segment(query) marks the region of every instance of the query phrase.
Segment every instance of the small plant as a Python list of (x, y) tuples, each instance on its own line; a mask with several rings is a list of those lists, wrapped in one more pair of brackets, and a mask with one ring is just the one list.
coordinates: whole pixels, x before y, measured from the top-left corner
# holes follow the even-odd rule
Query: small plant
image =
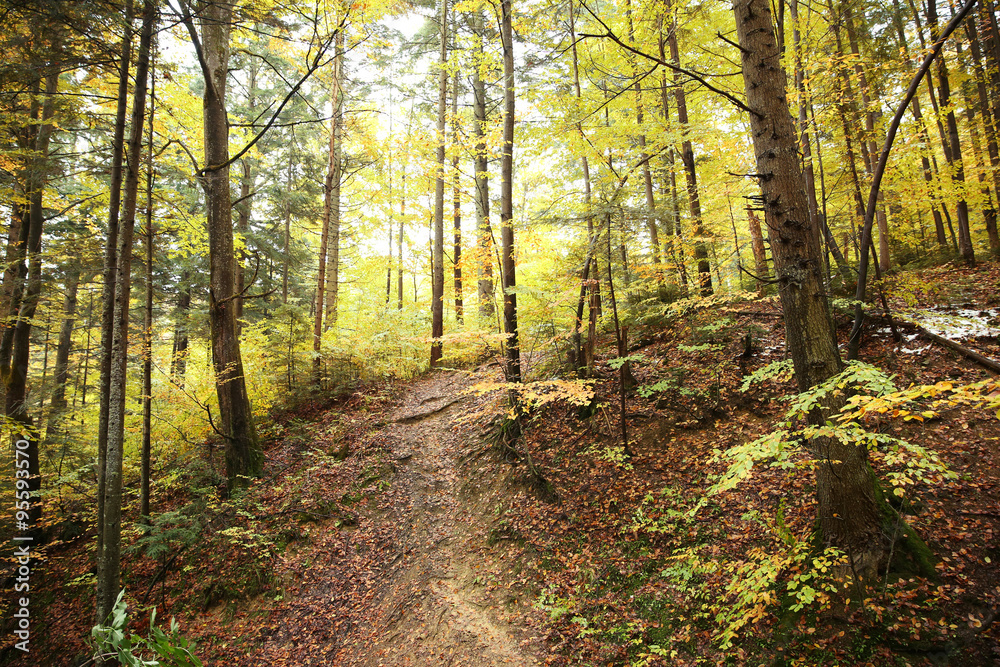
[(203, 664), (194, 652), (196, 644), (179, 634), (179, 624), (171, 617), (169, 633), (155, 626), (156, 616), (155, 607), (150, 616), (149, 636), (144, 638), (135, 634), (127, 635), (127, 606), (124, 600), (124, 589), (119, 594), (111, 613), (104, 624), (95, 625), (91, 632), (96, 655), (87, 663), (88, 665), (115, 659), (122, 665), (129, 667), (202, 667)]

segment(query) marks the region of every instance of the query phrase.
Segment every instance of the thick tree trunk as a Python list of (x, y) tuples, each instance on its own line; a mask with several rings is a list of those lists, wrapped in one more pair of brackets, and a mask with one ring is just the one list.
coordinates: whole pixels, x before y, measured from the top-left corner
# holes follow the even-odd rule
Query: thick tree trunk
[(111, 611), (120, 589), (122, 493), (122, 477), (125, 433), (126, 391), (132, 250), (140, 171), (140, 154), (144, 123), (151, 40), (156, 13), (155, 0), (145, 0), (143, 7), (143, 21), (136, 67), (132, 116), (127, 152), (128, 160), (124, 188), (123, 214), (119, 226), (117, 257), (117, 280), (115, 286), (111, 338), (111, 356), (105, 467), (98, 473), (104, 477), (104, 513), (98, 528), (103, 535), (103, 550), (98, 553), (97, 578), (97, 616), (103, 620)]
[[(809, 223), (808, 206), (797, 159), (796, 136), (788, 106), (785, 75), (780, 63), (771, 20), (770, 4), (765, 0), (734, 0), (733, 4), (740, 47), (750, 121), (762, 194), (771, 219), (769, 233), (785, 323), (787, 346), (795, 368), (799, 389), (804, 391), (840, 371), (841, 363), (823, 284), (820, 231)], [(863, 449), (829, 440), (817, 440), (812, 443), (813, 454), (821, 463), (816, 469), (820, 527), (825, 541), (846, 551), (859, 571), (870, 574), (884, 558), (887, 546), (883, 533), (874, 480)]]
[(201, 15), (204, 57), (205, 89), (203, 103), (206, 165), (203, 178), (208, 216), (210, 271), (209, 308), (212, 345), (212, 355), (221, 423), (216, 425), (226, 442), (226, 463), (227, 483), (230, 489), (247, 484), (247, 478), (259, 475), (263, 465), (263, 454), (255, 427), (245, 380), (234, 301), (237, 296), (229, 167), (224, 165), (229, 161), (228, 122), (225, 101), (233, 7), (230, 0), (215, 0), (205, 3)]
[(27, 160), (23, 188), (28, 201), (21, 234), (25, 240), (19, 259), (22, 265), (16, 267), (17, 275), (26, 277), (20, 298), (11, 303), (11, 308), (17, 307), (11, 340), (10, 366), (5, 378), (5, 413), (11, 428), (11, 435), (18, 459), (22, 459), (20, 452), (26, 453), (27, 467), (27, 488), (18, 487), (18, 501), (26, 500), (22, 493), (26, 491), (29, 504), (25, 523), (18, 517), (18, 533), (38, 539), (42, 536), (39, 524), (42, 509), (40, 495), (41, 487), (39, 433), (27, 411), (27, 379), (30, 362), (30, 339), (33, 319), (40, 299), (42, 284), (41, 242), (44, 220), (43, 197), (49, 166), (49, 146), (54, 127), (55, 96), (58, 84), (58, 71), (45, 75), (44, 103), (32, 110), (32, 118), (40, 123), (34, 134)]
[(505, 374), (508, 382), (521, 382), (521, 367), (518, 332), (514, 243), (513, 214), (513, 156), (514, 142), (515, 84), (512, 27), (512, 0), (501, 0), (501, 39), (503, 51), (504, 97), (503, 138), (501, 160), (501, 250), (503, 277), (502, 281), (504, 305), (503, 314), (504, 332), (507, 336)]
[(432, 328), (431, 335), (433, 339), (430, 352), (430, 367), (438, 365), (443, 353), (441, 338), (443, 334), (444, 265), (444, 204), (446, 141), (445, 133), (447, 105), (447, 66), (448, 4), (447, 0), (442, 0), (440, 10), (438, 96), (436, 147), (436, 158), (437, 166), (435, 182), (435, 195), (432, 227), (432, 287), (431, 306)]

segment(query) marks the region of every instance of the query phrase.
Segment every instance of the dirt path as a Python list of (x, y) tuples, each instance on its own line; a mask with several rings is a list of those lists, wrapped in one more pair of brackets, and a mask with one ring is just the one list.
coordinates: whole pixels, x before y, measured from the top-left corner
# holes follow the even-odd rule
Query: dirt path
[(481, 545), (485, 506), (464, 492), (460, 460), (482, 446), (476, 434), (464, 432), (470, 427), (453, 427), (452, 420), (472, 398), (460, 392), (483, 376), (438, 372), (412, 386), (389, 417), (385, 431), (397, 472), (392, 484), (406, 496), (409, 505), (400, 512), (402, 542), (400, 558), (384, 576), (369, 610), (370, 626), (356, 628), (346, 640), (335, 664), (364, 666), (445, 665), (485, 666), (492, 665), (538, 665), (544, 652), (526, 628), (513, 627), (504, 617), (512, 617), (511, 596), (499, 600), (483, 586), (476, 573), (481, 563), (475, 547)]

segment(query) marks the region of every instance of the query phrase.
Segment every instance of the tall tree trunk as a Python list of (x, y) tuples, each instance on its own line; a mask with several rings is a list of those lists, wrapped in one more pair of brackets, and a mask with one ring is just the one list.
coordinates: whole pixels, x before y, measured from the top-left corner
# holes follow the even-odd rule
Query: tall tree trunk
[(400, 219), (397, 237), (397, 255), (398, 259), (397, 274), (397, 309), (402, 311), (403, 305), (404, 282), (403, 273), (403, 239), (405, 219), (406, 193), (406, 164), (404, 161), (402, 172), (401, 182), (402, 182), (401, 190)]
[[(252, 207), (252, 188), (254, 180), (250, 156), (244, 156), (240, 161), (241, 172), (239, 198), (237, 209), (237, 223), (236, 228), (243, 243), (236, 259), (235, 272), (236, 276), (234, 305), (236, 309), (237, 327), (237, 334), (241, 331), (243, 317), (245, 284), (245, 264), (248, 256), (246, 250), (247, 237), (249, 230)], [(256, 93), (257, 81), (257, 61), (252, 61), (248, 68), (247, 105), (250, 110), (255, 110), (257, 103)]]
[[(452, 117), (452, 143), (454, 154), (452, 159), (453, 197), (453, 266), (454, 298), (456, 322), (460, 325), (464, 323), (463, 288), (461, 258), (462, 250), (461, 215), (461, 192), (459, 166), (460, 162), (459, 154), (460, 150), (459, 133), (458, 103), (460, 80), (460, 75), (456, 72), (453, 78)], [(452, 26), (456, 25), (454, 11), (452, 11)]]
[(150, 107), (148, 123), (146, 173), (145, 264), (145, 297), (143, 343), (143, 380), (142, 399), (143, 413), (140, 484), (140, 516), (148, 525), (150, 514), (151, 438), (152, 416), (153, 298), (154, 294), (153, 275), (153, 265), (155, 234), (153, 223), (154, 208), (153, 191), (154, 178), (153, 163), (153, 153), (155, 100), (155, 62), (151, 67), (153, 71), (150, 78)]
[[(23, 264), (17, 268), (17, 275), (26, 277), (21, 298), (10, 307), (18, 306), (11, 341), (10, 367), (6, 375), (5, 414), (10, 424), (13, 443), (19, 459), (21, 450), (25, 452), (28, 465), (27, 489), (18, 488), (18, 500), (28, 500), (27, 518), (24, 522), (18, 517), (17, 530), (24, 536), (40, 539), (42, 535), (39, 525), (42, 510), (40, 494), (41, 488), (39, 433), (26, 409), (27, 379), (30, 362), (30, 340), (32, 323), (40, 298), (42, 286), (42, 268), (41, 243), (44, 220), (43, 195), (49, 169), (49, 146), (54, 127), (55, 97), (58, 85), (58, 71), (52, 71), (45, 75), (45, 92), (40, 111), (36, 102), (32, 111), (32, 119), (40, 123), (34, 135), (27, 161), (23, 188), (27, 199), (26, 218), (22, 218), (22, 233), (25, 239), (24, 250), (19, 259)], [(21, 494), (26, 491), (27, 498)]]
[[(965, 24), (973, 61), (977, 99), (975, 103), (967, 103), (967, 113), (971, 127), (974, 106), (980, 111), (990, 164), (988, 169), (985, 165), (980, 165), (980, 182), (987, 181), (987, 172), (991, 172), (995, 196), (1000, 200), (1000, 155), (997, 138), (999, 120), (991, 110), (987, 88), (987, 75), (983, 66), (982, 47), (975, 21), (967, 20)], [(991, 250), (994, 258), (1000, 258), (1000, 236), (997, 229), (997, 207), (1000, 201), (987, 203), (984, 213)], [(980, 154), (977, 148), (977, 159)], [(984, 189), (988, 190), (987, 184)]]
[(514, 243), (513, 214), (513, 162), (515, 110), (515, 83), (512, 26), (512, 0), (501, 0), (501, 38), (503, 53), (504, 106), (503, 125), (503, 137), (501, 161), (501, 252), (503, 275), (502, 281), (504, 305), (503, 314), (504, 332), (507, 336), (505, 374), (508, 382), (521, 382), (521, 368), (518, 332)]
[(104, 478), (104, 514), (100, 517), (99, 530), (103, 533), (102, 551), (98, 553), (97, 580), (97, 616), (103, 620), (110, 613), (120, 589), (122, 493), (122, 476), (125, 434), (126, 391), (132, 250), (141, 161), (140, 155), (144, 123), (151, 40), (156, 14), (155, 0), (144, 0), (142, 26), (136, 69), (130, 132), (127, 150), (127, 172), (124, 183), (123, 213), (119, 227), (117, 258), (117, 280), (115, 286), (111, 341), (110, 390), (108, 403), (107, 446), (104, 470), (98, 471)]
[[(103, 531), (105, 491), (105, 476), (107, 448), (108, 420), (111, 380), (111, 356), (115, 290), (117, 279), (117, 255), (124, 146), (124, 135), (128, 108), (129, 74), (132, 47), (133, 3), (126, 3), (123, 36), (120, 58), (117, 106), (112, 145), (111, 174), (108, 221), (103, 270), (101, 336), (99, 375), (100, 380), (98, 440), (97, 491), (97, 553), (99, 558), (103, 551)], [(97, 604), (97, 622), (104, 623), (107, 613), (101, 614), (102, 606)]]
[[(314, 353), (313, 362), (314, 383), (319, 385), (321, 381), (322, 358), (320, 354), (323, 331), (336, 319), (336, 300), (331, 311), (326, 293), (328, 286), (328, 261), (333, 254), (339, 265), (340, 182), (342, 174), (342, 148), (343, 94), (342, 85), (343, 59), (340, 32), (335, 49), (331, 89), (334, 108), (331, 120), (327, 170), (324, 185), (324, 208), (318, 257), (318, 268), (314, 315), (313, 348)], [(340, 281), (338, 275), (331, 282), (335, 285)], [(324, 320), (324, 308), (327, 314)]]
[[(712, 281), (707, 246), (704, 239), (705, 233), (702, 215), (693, 146), (689, 134), (689, 123), (683, 77), (679, 73), (675, 73), (675, 92), (678, 120), (683, 136), (681, 151), (681, 160), (685, 169), (689, 203), (692, 221), (692, 233), (695, 237), (694, 250), (698, 268), (700, 293), (705, 296), (713, 292)], [(668, 41), (671, 59), (675, 66), (680, 67), (681, 63), (676, 35), (676, 20), (673, 27), (668, 33)]]
[(448, 4), (447, 0), (441, 0), (440, 15), (439, 51), (438, 98), (436, 146), (436, 154), (437, 168), (436, 172), (432, 238), (432, 292), (431, 305), (432, 327), (431, 335), (433, 339), (430, 354), (430, 367), (438, 365), (443, 353), (441, 339), (443, 328), (444, 270), (443, 266), (444, 252), (444, 206), (446, 139), (445, 135), (447, 104), (447, 66)]
[[(325, 292), (326, 310), (324, 330), (328, 330), (336, 324), (338, 316), (339, 292), (341, 222), (342, 218), (341, 203), (341, 189), (343, 178), (343, 124), (345, 99), (344, 86), (346, 81), (344, 50), (345, 39), (343, 29), (337, 33), (335, 48), (334, 73), (334, 112), (332, 122), (330, 160), (326, 184), (329, 200), (329, 224)], [(322, 310), (317, 305), (317, 311)]]
[[(214, 0), (205, 3), (201, 15), (203, 50), (201, 61), (205, 83), (203, 102), (205, 161), (203, 181), (208, 219), (210, 278), (209, 307), (213, 363), (221, 423), (216, 425), (227, 443), (225, 449), (227, 484), (230, 489), (247, 484), (247, 478), (259, 475), (263, 466), (263, 454), (256, 430), (246, 385), (234, 304), (236, 284), (228, 146), (229, 128), (225, 102), (233, 5), (230, 0)], [(197, 35), (189, 17), (186, 22), (193, 38)]]
[(68, 381), (69, 359), (72, 348), (72, 336), (75, 325), (78, 301), (78, 291), (81, 275), (81, 269), (77, 263), (71, 262), (67, 269), (65, 284), (65, 300), (63, 310), (63, 316), (57, 346), (56, 361), (54, 371), (54, 387), (51, 402), (52, 419), (58, 418), (58, 413), (68, 408), (66, 393)]
[[(865, 135), (859, 138), (867, 174), (871, 180), (878, 154), (875, 120), (875, 111), (873, 107), (868, 79), (862, 64), (859, 42), (850, 4), (844, 2), (842, 18), (845, 22), (854, 63), (854, 71), (858, 78), (864, 112)], [(876, 218), (879, 231), (879, 243), (878, 258), (880, 270), (886, 272), (890, 265), (888, 224), (883, 195), (880, 190)]]
[[(808, 204), (798, 163), (795, 132), (787, 102), (785, 74), (780, 64), (768, 0), (733, 0), (742, 61), (749, 116), (762, 192), (772, 222), (769, 233), (785, 323), (786, 339), (799, 387), (803, 391), (839, 372), (842, 366), (823, 284), (820, 231), (808, 223)], [(825, 542), (841, 548), (850, 555), (858, 571), (870, 574), (884, 557), (887, 546), (881, 528), (881, 516), (875, 498), (874, 478), (866, 460), (865, 451), (855, 446), (845, 446), (832, 439), (812, 441), (813, 457), (824, 462), (816, 468), (820, 526)], [(814, 417), (824, 419), (819, 410)]]
[[(291, 226), (291, 199), (286, 197), (284, 204), (284, 224), (282, 250), (282, 304), (287, 304), (288, 300), (290, 260)], [(292, 179), (293, 161), (290, 156), (286, 172), (286, 191), (290, 193), (292, 190)]]
[[(661, 248), (657, 224), (655, 200), (653, 188), (652, 176), (647, 151), (647, 139), (644, 129), (644, 112), (641, 80), (637, 70), (634, 56), (629, 56), (630, 74), (635, 81), (633, 87), (635, 94), (635, 112), (637, 131), (636, 141), (640, 151), (640, 161), (642, 165), (643, 184), (647, 210), (645, 222), (650, 237), (654, 267), (662, 263)], [(630, 45), (635, 43), (635, 32), (630, 0), (626, 0), (625, 5)], [(662, 277), (662, 271), (657, 267), (656, 274), (658, 278)]]
[(181, 273), (181, 286), (177, 302), (177, 319), (175, 327), (173, 353), (171, 373), (179, 387), (183, 389), (185, 384), (189, 339), (189, 318), (192, 295), (192, 291), (190, 283), (190, 272), (186, 270)]
[[(937, 57), (939, 96), (940, 107), (946, 110), (947, 141), (949, 161), (952, 167), (952, 180), (960, 190), (965, 187), (964, 168), (956, 116), (950, 100), (950, 83), (946, 59), (943, 52)], [(955, 208), (958, 225), (958, 240), (959, 250), (966, 263), (972, 267), (976, 262), (971, 241), (967, 201), (961, 195)], [(938, 35), (936, 4), (930, 1), (927, 5), (927, 15), (932, 41), (937, 41)]]
[(795, 85), (798, 97), (798, 122), (799, 144), (802, 156), (804, 184), (808, 200), (810, 223), (822, 231), (825, 240), (837, 265), (838, 272), (846, 285), (852, 281), (851, 271), (835, 239), (828, 226), (828, 222), (820, 212), (817, 197), (810, 136), (808, 129), (808, 100), (802, 56), (801, 37), (798, 10), (798, 0), (790, 0), (788, 4), (790, 16), (793, 23), (793, 48), (795, 68), (794, 73)]

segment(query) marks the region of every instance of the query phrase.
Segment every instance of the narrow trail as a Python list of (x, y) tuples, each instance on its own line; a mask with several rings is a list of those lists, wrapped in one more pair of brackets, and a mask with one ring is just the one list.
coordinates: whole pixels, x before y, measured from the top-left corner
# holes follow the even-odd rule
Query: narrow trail
[(487, 666), (496, 665), (540, 665), (544, 650), (525, 627), (513, 627), (509, 621), (511, 598), (499, 599), (482, 585), (477, 574), (480, 557), (473, 545), (481, 542), (485, 507), (476, 494), (462, 491), (470, 481), (463, 479), (461, 460), (482, 446), (477, 434), (468, 432), (472, 427), (451, 425), (454, 418), (471, 398), (461, 392), (483, 376), (438, 372), (411, 386), (389, 417), (382, 435), (387, 436), (397, 472), (392, 483), (408, 504), (398, 512), (401, 555), (384, 575), (366, 616), (373, 622), (352, 630), (334, 664), (363, 667), (421, 665)]

